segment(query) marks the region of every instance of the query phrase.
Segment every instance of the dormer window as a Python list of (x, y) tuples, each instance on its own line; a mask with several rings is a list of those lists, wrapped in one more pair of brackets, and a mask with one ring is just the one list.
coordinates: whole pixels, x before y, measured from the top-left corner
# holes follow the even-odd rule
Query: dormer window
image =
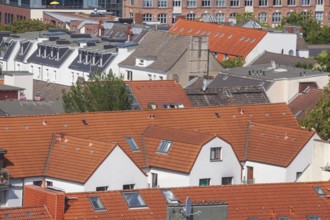
[(138, 64), (141, 66), (145, 65), (144, 64), (144, 60), (140, 59), (139, 60)]
[(169, 150), (172, 144), (172, 141), (166, 140), (162, 140), (159, 146), (157, 151), (163, 153), (168, 153)]

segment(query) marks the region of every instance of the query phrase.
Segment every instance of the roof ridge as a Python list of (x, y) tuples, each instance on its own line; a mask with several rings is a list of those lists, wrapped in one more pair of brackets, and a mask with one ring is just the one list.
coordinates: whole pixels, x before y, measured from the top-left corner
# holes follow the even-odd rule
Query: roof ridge
[(285, 127), (277, 125), (268, 124), (257, 122), (251, 122), (252, 127), (254, 125), (260, 125), (268, 127), (277, 128), (279, 128), (287, 130), (293, 130), (302, 132), (301, 131), (308, 133), (306, 132), (311, 133), (309, 132), (315, 133), (315, 131), (312, 132), (312, 131), (307, 130), (300, 127), (301, 128), (297, 128)]

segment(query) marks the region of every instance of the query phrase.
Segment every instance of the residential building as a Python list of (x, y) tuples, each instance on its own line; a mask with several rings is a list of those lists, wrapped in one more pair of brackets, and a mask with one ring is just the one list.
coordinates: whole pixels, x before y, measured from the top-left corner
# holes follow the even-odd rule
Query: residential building
[(208, 36), (209, 48), (210, 52), (221, 62), (228, 59), (238, 57), (243, 57), (246, 66), (265, 51), (282, 54), (296, 55), (297, 36), (296, 34), (280, 32), (272, 32), (264, 30), (247, 28), (232, 26), (221, 25), (214, 23), (195, 21), (181, 19), (172, 25), (169, 31), (170, 33), (174, 33), (182, 35), (195, 36)]
[(302, 57), (288, 55), (275, 53), (264, 51), (264, 53), (263, 53), (253, 61), (249, 64), (252, 65), (268, 64), (271, 63), (273, 61), (277, 64), (285, 66), (290, 66), (294, 67), (299, 64), (306, 64), (313, 65), (317, 63), (318, 62), (314, 59)]
[(329, 191), (327, 190), (330, 186), (328, 181), (324, 182), (298, 183), (265, 184), (224, 186), (147, 189), (139, 190), (100, 192), (66, 193), (49, 190), (34, 186), (25, 186), (25, 193), (24, 207), (22, 210), (16, 209), (0, 209), (0, 216), (4, 216), (7, 213), (15, 214), (22, 213), (26, 214), (26, 210), (30, 207), (37, 207), (40, 209), (45, 206), (54, 220), (71, 219), (90, 219), (94, 218), (101, 219), (120, 219), (149, 220), (164, 219), (168, 220), (185, 219), (187, 216), (186, 208), (189, 201), (192, 209), (191, 215), (188, 215), (190, 219), (206, 219), (210, 220), (241, 219), (304, 219), (308, 220), (317, 219), (326, 219), (330, 216), (329, 197)]
[(22, 88), (8, 85), (0, 84), (0, 100), (5, 100), (9, 99), (11, 100), (15, 100), (19, 99), (21, 93), (19, 93), (25, 90)]
[(155, 22), (173, 24), (180, 18), (185, 18), (191, 20), (202, 19), (204, 20), (211, 16), (215, 22), (231, 22), (236, 23), (236, 16), (238, 13), (251, 12), (259, 23), (266, 24), (273, 27), (280, 25), (282, 18), (294, 11), (305, 13), (310, 12), (314, 15), (316, 19), (325, 25), (329, 23), (327, 14), (329, 10), (329, 6), (326, 1), (312, 1), (308, 0), (298, 1), (293, 0), (285, 1), (279, 1), (259, 0), (261, 1), (237, 0), (228, 1), (220, 0), (203, 0), (199, 1), (195, 0), (191, 0), (170, 2), (165, 0), (160, 0), (156, 1), (150, 0), (146, 0), (142, 1), (128, 1), (124, 3), (124, 8), (123, 17), (131, 17), (135, 19), (135, 22)]

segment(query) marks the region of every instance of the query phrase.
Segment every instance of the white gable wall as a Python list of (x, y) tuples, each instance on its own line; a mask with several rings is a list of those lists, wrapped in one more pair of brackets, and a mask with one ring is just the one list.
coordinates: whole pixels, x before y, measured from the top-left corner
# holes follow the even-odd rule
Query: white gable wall
[[(210, 178), (210, 185), (222, 185), (222, 177), (233, 177), (233, 184), (239, 184), (241, 181), (241, 166), (230, 144), (224, 141), (217, 137), (212, 140), (203, 146), (199, 154), (191, 171), (190, 175), (189, 186), (199, 186), (199, 180), (202, 179)], [(216, 161), (211, 161), (210, 158), (211, 147), (222, 147), (222, 160)]]
[(108, 190), (119, 190), (123, 189), (123, 184), (135, 184), (136, 189), (148, 187), (146, 175), (139, 169), (123, 151), (118, 145), (103, 162), (92, 175), (87, 181), (84, 186), (84, 191), (95, 191), (96, 187), (103, 186), (108, 186)]
[(156, 168), (151, 168), (149, 172), (148, 173), (148, 181), (150, 188), (152, 185), (152, 173), (154, 173), (158, 174), (158, 187), (176, 187), (189, 186), (189, 174), (168, 170)]
[(269, 164), (257, 163), (259, 162), (246, 161), (242, 175), (242, 179), (243, 181), (247, 179), (247, 167), (253, 167), (254, 181), (254, 183), (264, 183), (281, 182), (285, 182), (286, 180), (286, 168)]
[(118, 77), (120, 77), (122, 73), (121, 74), (120, 69), (118, 65), (120, 63), (128, 57), (134, 51), (136, 47), (125, 47), (123, 48), (118, 48), (118, 51), (116, 56), (109, 66), (107, 67), (105, 72), (108, 73), (110, 70), (111, 69), (114, 75)]
[(133, 81), (140, 80), (150, 80), (149, 73), (151, 76), (152, 80), (160, 80), (162, 76), (163, 80), (165, 80), (167, 79), (167, 75), (166, 74), (158, 73), (153, 72), (146, 69), (136, 70), (137, 69), (132, 69), (125, 67), (121, 67), (119, 68), (119, 72), (122, 76), (123, 74), (123, 78), (126, 82), (128, 80), (128, 76), (127, 71), (132, 71), (133, 77)]

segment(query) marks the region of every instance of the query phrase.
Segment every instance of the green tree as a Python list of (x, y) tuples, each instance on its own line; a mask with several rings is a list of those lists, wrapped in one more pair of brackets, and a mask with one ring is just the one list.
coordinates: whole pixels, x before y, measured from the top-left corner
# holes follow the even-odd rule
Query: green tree
[(242, 67), (244, 64), (244, 59), (241, 57), (235, 57), (237, 58), (232, 58), (222, 61), (221, 64), (224, 68), (229, 68)]
[(255, 20), (254, 14), (251, 12), (244, 12), (242, 13), (238, 13), (236, 16), (236, 22), (238, 25), (242, 25), (247, 21), (251, 20)]
[(83, 82), (79, 81), (74, 85), (72, 85), (69, 91), (63, 91), (63, 96), (62, 96), (64, 108), (65, 112), (88, 112), (103, 111), (122, 110), (131, 109), (132, 98), (131, 93), (128, 91), (124, 82), (122, 79), (115, 76), (111, 73), (107, 74), (103, 74), (98, 72), (94, 72), (90, 74), (90, 78), (87, 82)]
[(314, 68), (316, 69), (325, 71), (330, 72), (330, 52), (325, 50), (323, 51), (317, 56), (314, 58), (318, 61), (317, 65), (314, 66), (318, 68)]
[(303, 126), (309, 129), (313, 129), (318, 132), (318, 133), (321, 137), (321, 138), (325, 140), (330, 139), (330, 80), (328, 84), (326, 87), (325, 86), (323, 93), (318, 101), (316, 106), (308, 111), (306, 117), (299, 123)]
[(56, 27), (54, 25), (48, 24), (44, 24), (41, 20), (35, 19), (30, 19), (28, 20), (17, 20), (13, 21), (10, 25), (2, 25), (0, 26), (0, 30), (5, 31), (9, 31), (13, 33), (22, 33), (27, 32), (40, 31), (47, 30), (52, 27)]

